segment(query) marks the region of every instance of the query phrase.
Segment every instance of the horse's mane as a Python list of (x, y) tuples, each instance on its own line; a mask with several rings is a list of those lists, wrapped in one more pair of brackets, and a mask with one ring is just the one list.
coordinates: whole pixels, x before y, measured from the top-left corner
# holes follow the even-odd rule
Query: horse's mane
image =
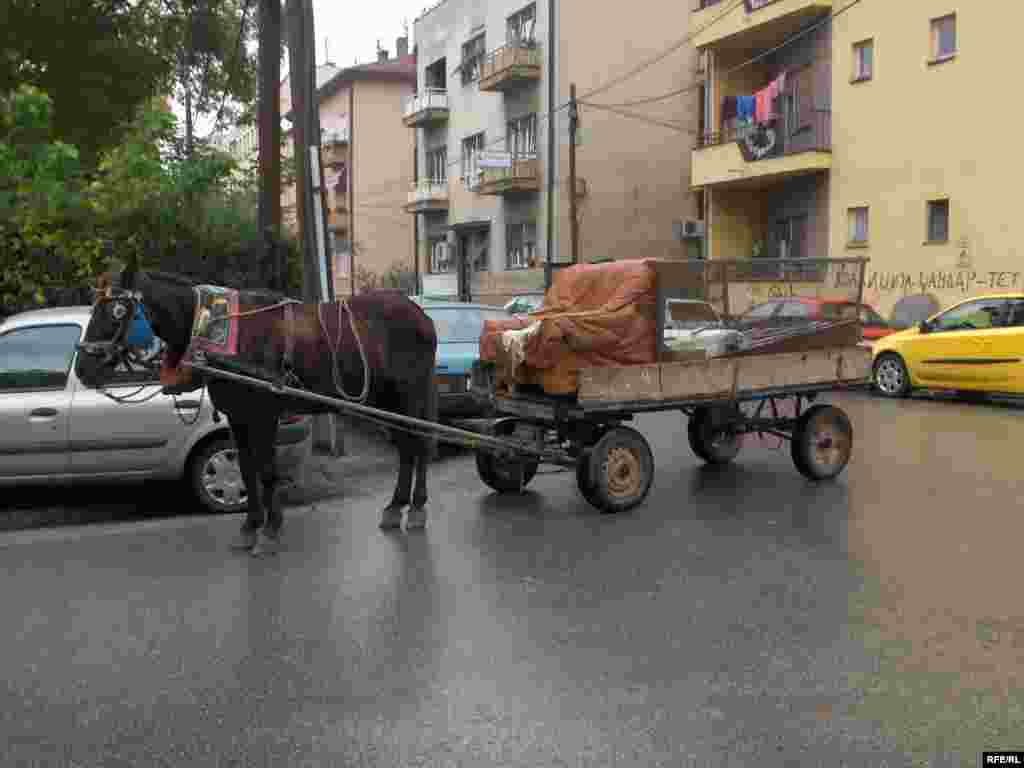
[(147, 277), (160, 281), (172, 283), (183, 287), (194, 288), (198, 283), (194, 280), (185, 276), (161, 271), (147, 271), (145, 273)]

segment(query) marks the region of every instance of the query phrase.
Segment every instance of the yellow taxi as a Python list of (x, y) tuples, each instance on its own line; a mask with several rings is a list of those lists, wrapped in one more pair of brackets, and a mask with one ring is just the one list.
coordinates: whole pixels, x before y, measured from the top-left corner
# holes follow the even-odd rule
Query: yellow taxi
[(1024, 394), (1024, 293), (985, 295), (964, 300), (922, 322), (919, 326), (886, 336), (873, 343), (873, 381), (877, 392), (889, 397), (904, 397), (914, 389), (957, 390), (1013, 394)]

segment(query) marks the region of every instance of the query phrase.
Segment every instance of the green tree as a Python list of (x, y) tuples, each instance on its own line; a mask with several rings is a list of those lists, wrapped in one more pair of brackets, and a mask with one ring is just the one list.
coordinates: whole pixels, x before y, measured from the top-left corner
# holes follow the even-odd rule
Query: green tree
[(138, 104), (157, 93), (172, 74), (173, 57), (167, 54), (166, 16), (160, 14), (155, 0), (68, 0), (40, 2), (36, 0), (4, 0), (3, 20), (0, 24), (0, 93), (10, 93), (22, 85), (31, 85), (50, 95), (53, 112), (49, 127), (52, 137), (78, 148), (82, 164), (91, 167), (105, 148), (116, 145), (131, 122)]

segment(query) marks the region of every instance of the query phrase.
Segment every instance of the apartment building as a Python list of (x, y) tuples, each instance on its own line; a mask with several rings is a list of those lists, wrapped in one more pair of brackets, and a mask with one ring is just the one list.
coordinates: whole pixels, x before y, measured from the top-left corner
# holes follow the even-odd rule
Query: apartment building
[[(329, 248), (331, 252), (336, 296), (350, 295), (354, 276), (373, 272), (378, 278), (391, 269), (413, 270), (413, 224), (402, 208), (406, 202), (408, 186), (414, 175), (414, 146), (408, 131), (401, 123), (403, 106), (415, 90), (416, 75), (415, 58), (408, 50), (408, 38), (397, 38), (395, 57), (380, 49), (377, 61), (336, 70), (321, 82), (318, 69), (317, 97), (322, 135), (321, 142), (327, 200)], [(291, 184), (282, 189), (283, 219), (292, 232), (297, 230), (295, 188)], [(290, 90), (282, 89), (282, 115), (290, 113)], [(290, 130), (286, 137), (289, 157), (292, 153)], [(355, 289), (362, 287), (357, 279)]]
[[(543, 296), (547, 255), (555, 266), (571, 264), (568, 99), (572, 82), (581, 93), (634, 66), (639, 58), (670, 43), (688, 23), (688, 10), (681, 6), (660, 7), (657, 14), (601, 14), (582, 0), (528, 2), (524, 0), (444, 0), (416, 20), (418, 91), (405, 108), (404, 123), (417, 132), (417, 178), (405, 209), (416, 218), (424, 293), (500, 304), (515, 296)], [(655, 256), (667, 258), (700, 255), (699, 207), (689, 185), (690, 150), (695, 142), (688, 125), (698, 102), (695, 93), (658, 103), (650, 113), (662, 123), (631, 120), (606, 110), (582, 108), (577, 144), (576, 194), (579, 228), (578, 261)], [(659, 67), (603, 93), (608, 102), (639, 98), (694, 82), (692, 51), (683, 50), (672, 65)], [(694, 239), (689, 244), (678, 236), (685, 231)]]
[(544, 171), (546, 152), (541, 135), (540, 116), (547, 107), (544, 67), (543, 32), (546, 28), (545, 6), (521, 0), (494, 0), (485, 4), (463, 0), (446, 0), (415, 20), (414, 33), (417, 44), (418, 90), (406, 103), (403, 124), (415, 130), (417, 150), (417, 182), (409, 192), (406, 211), (416, 217), (423, 290), (428, 295), (501, 303), (516, 295), (543, 295), (544, 286)]
[[(692, 14), (693, 41), (706, 68), (699, 124), (700, 142), (692, 156), (692, 184), (705, 200), (708, 250), (711, 258), (861, 256), (871, 258), (865, 281), (865, 299), (887, 317), (901, 297), (926, 294), (940, 307), (978, 293), (1022, 288), (1017, 248), (1021, 227), (1009, 209), (1020, 167), (1005, 155), (1001, 142), (980, 137), (978, 119), (992, 104), (983, 104), (984, 84), (996, 82), (1013, 31), (1024, 18), (1024, 11), (1011, 4), (994, 13), (991, 7), (948, 0), (902, 0), (898, 3), (836, 0), (704, 0)], [(750, 300), (784, 293), (788, 288), (768, 268)]]

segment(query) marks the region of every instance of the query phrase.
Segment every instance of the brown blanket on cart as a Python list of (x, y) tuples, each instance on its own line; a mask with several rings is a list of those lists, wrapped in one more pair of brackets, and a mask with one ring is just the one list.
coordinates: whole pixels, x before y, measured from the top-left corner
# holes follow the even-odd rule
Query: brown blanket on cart
[[(548, 394), (567, 394), (577, 391), (577, 371), (585, 367), (649, 364), (657, 360), (656, 275), (652, 260), (643, 259), (571, 267), (556, 272), (553, 283), (546, 295), (542, 309), (526, 317), (505, 321), (486, 321), (480, 341), (481, 359), (497, 363), (499, 387), (512, 383), (540, 385)], [(523, 330), (534, 326), (534, 332), (524, 336), (521, 350), (511, 349), (501, 343), (501, 335), (507, 331)]]

